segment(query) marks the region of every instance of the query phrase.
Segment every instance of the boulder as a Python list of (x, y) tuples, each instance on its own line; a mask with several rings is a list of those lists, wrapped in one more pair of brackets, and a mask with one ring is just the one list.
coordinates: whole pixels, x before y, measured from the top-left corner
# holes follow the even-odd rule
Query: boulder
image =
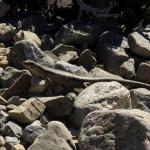
[(74, 107), (74, 111), (71, 115), (70, 119), (71, 123), (73, 123), (74, 126), (79, 128), (80, 127), (85, 116), (89, 113), (95, 110), (107, 110), (118, 109), (125, 108), (123, 109), (130, 108), (130, 94), (129, 90), (117, 82), (99, 82), (94, 84), (93, 84), (85, 89), (79, 94), (75, 100)]
[(41, 135), (36, 138), (34, 142), (28, 149), (29, 150), (36, 150), (34, 149), (43, 150), (76, 150), (76, 148), (73, 142), (72, 137), (70, 133), (66, 127), (61, 122), (55, 121), (53, 121), (49, 123), (48, 126), (47, 130)]
[(150, 149), (150, 144), (149, 140), (150, 130), (149, 125), (150, 127), (150, 114), (146, 112), (139, 110), (108, 110), (106, 111), (96, 111), (91, 113), (84, 119), (79, 137), (79, 150), (87, 150), (87, 149), (91, 150), (95, 149), (108, 150), (148, 150)]

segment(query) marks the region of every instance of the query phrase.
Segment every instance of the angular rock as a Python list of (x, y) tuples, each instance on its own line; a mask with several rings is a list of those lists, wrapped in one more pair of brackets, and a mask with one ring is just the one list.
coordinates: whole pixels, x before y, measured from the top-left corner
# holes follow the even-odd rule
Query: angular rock
[(126, 38), (122, 36), (112, 32), (104, 32), (104, 33), (100, 35), (98, 41), (96, 45), (96, 52), (98, 61), (103, 63), (105, 69), (111, 73), (115, 74), (120, 75), (120, 65), (129, 59), (129, 54), (128, 56), (129, 48), (128, 43)]
[(80, 127), (85, 116), (89, 113), (95, 110), (108, 110), (125, 108), (130, 108), (130, 93), (128, 89), (127, 89), (119, 83), (117, 82), (99, 82), (94, 84), (93, 84), (82, 91), (77, 97), (74, 104), (74, 111), (71, 115), (70, 120), (71, 122), (74, 126), (79, 128)]
[(11, 121), (7, 122), (9, 123), (4, 124), (2, 128), (1, 127), (1, 131), (2, 135), (7, 136), (13, 137), (20, 138), (22, 134), (22, 128), (18, 125), (15, 123)]
[(52, 48), (52, 53), (53, 53), (57, 56), (58, 56), (59, 59), (66, 62), (70, 62), (78, 58), (77, 52), (79, 52), (79, 49), (75, 48), (75, 47), (70, 45), (58, 44), (53, 50)]
[(32, 77), (31, 74), (27, 73), (23, 73), (25, 74), (21, 75), (19, 79), (7, 89), (0, 95), (4, 98), (7, 99), (8, 99), (13, 96), (15, 95), (16, 96), (21, 96), (23, 97), (27, 95), (28, 93), (29, 88), (30, 86), (30, 82)]
[(53, 121), (49, 123), (48, 126), (47, 130), (43, 134), (36, 138), (34, 142), (28, 149), (29, 150), (34, 150), (36, 149), (41, 150), (45, 149), (43, 150), (63, 150), (61, 149), (68, 150), (76, 150), (76, 148), (73, 142), (72, 137), (70, 133), (65, 126), (61, 122)]
[(135, 66), (134, 58), (133, 60), (132, 58), (128, 60), (123, 63), (120, 67), (121, 76), (127, 79), (134, 79), (136, 75), (135, 73), (135, 69), (134, 64)]
[(41, 101), (43, 103), (44, 103), (48, 111), (48, 114), (52, 117), (62, 117), (70, 114), (70, 113), (73, 109), (74, 104), (74, 100), (68, 96), (69, 97), (65, 96), (67, 97), (61, 96), (56, 96), (52, 97), (37, 97), (37, 99)]
[(14, 38), (14, 41), (17, 42), (23, 40), (27, 40), (27, 39), (31, 40), (37, 44), (37, 46), (41, 47), (39, 46), (41, 46), (41, 41), (38, 36), (34, 33), (33, 32), (20, 30), (21, 31), (18, 31)]
[(148, 62), (144, 62), (140, 63), (140, 64), (137, 71), (136, 75), (136, 79), (142, 82), (144, 82), (150, 84), (150, 80), (149, 76), (150, 72), (150, 61), (146, 61)]
[(87, 49), (83, 51), (79, 57), (78, 64), (79, 65), (80, 65), (89, 70), (93, 68), (94, 66), (95, 64), (96, 66), (97, 61), (95, 57), (93, 56), (91, 51)]
[(25, 128), (23, 131), (22, 138), (27, 142), (32, 144), (37, 137), (38, 137), (41, 133), (42, 135), (45, 130), (44, 126), (43, 128), (42, 126), (40, 122), (41, 121), (36, 120), (38, 121), (35, 121), (30, 125), (26, 127)]
[(0, 3), (0, 11), (1, 9), (0, 14), (0, 18), (4, 17), (7, 13), (10, 8), (10, 6), (3, 1), (5, 0), (1, 0)]
[(15, 43), (14, 47), (10, 53), (10, 62), (14, 67), (19, 68), (23, 67), (22, 64), (23, 61), (28, 60), (32, 60), (39, 63), (43, 65), (46, 65), (50, 67), (54, 67), (54, 62), (53, 58), (52, 58), (48, 55), (43, 52), (32, 40), (23, 40), (21, 41), (20, 41), (16, 43)]
[(8, 112), (11, 118), (17, 122), (24, 123), (31, 123), (41, 116), (41, 115), (44, 111), (45, 109), (45, 105), (39, 101), (35, 98), (30, 98), (30, 99), (26, 101), (19, 106), (16, 108), (18, 109), (12, 110)]
[(138, 89), (134, 89), (130, 91), (131, 99), (131, 104), (133, 109), (140, 109), (147, 112), (150, 112), (150, 91), (146, 89), (140, 88)]
[[(135, 32), (131, 33), (128, 37), (128, 41), (131, 51), (136, 54), (140, 56), (142, 56), (146, 58), (150, 58), (150, 41), (149, 43), (150, 33), (148, 32), (144, 32), (145, 31), (141, 32)], [(144, 29), (147, 30), (149, 29)]]
[(78, 75), (88, 75), (88, 72), (85, 70), (87, 69), (85, 69), (81, 66), (72, 65), (72, 64), (62, 61), (57, 61), (55, 65), (55, 69), (57, 69), (72, 73)]
[(79, 139), (79, 150), (88, 150), (86, 149), (92, 150), (96, 149), (107, 150), (148, 150), (150, 149), (149, 137), (150, 131), (149, 127), (150, 125), (150, 114), (146, 112), (139, 110), (112, 110), (108, 111), (95, 111), (89, 114), (84, 120), (82, 125), (80, 134)]
[(12, 40), (15, 35), (16, 31), (16, 28), (11, 25), (7, 25), (6, 23), (0, 23), (0, 42), (7, 42), (11, 40)]

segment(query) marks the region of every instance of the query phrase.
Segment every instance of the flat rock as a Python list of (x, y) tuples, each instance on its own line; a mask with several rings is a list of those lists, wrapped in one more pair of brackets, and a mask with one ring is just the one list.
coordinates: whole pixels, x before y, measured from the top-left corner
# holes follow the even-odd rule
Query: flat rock
[(142, 88), (137, 88), (139, 89), (134, 89), (130, 91), (131, 99), (131, 104), (133, 109), (140, 109), (147, 112), (150, 112), (150, 91), (146, 89)]
[(41, 115), (44, 111), (45, 109), (45, 105), (39, 101), (35, 98), (30, 98), (30, 99), (26, 101), (19, 106), (18, 105), (17, 109), (12, 110), (8, 112), (11, 118), (17, 122), (24, 123), (31, 123), (41, 116)]
[(150, 127), (150, 114), (146, 112), (139, 110), (112, 110), (108, 111), (95, 111), (89, 114), (84, 120), (82, 125), (80, 134), (79, 139), (79, 150), (87, 150), (87, 149), (91, 150), (95, 149), (108, 150), (148, 150), (150, 149), (149, 137), (150, 131), (149, 125)]
[(34, 142), (28, 149), (29, 150), (36, 150), (34, 149), (43, 150), (76, 150), (76, 148), (73, 142), (72, 137), (70, 133), (66, 127), (61, 122), (55, 121), (53, 121), (49, 123), (48, 126), (47, 130), (43, 134), (36, 138)]
[(117, 82), (100, 82), (93, 84), (85, 89), (79, 94), (75, 100), (74, 107), (74, 111), (72, 114), (70, 119), (71, 123), (73, 123), (74, 126), (79, 128), (80, 127), (85, 116), (89, 113), (95, 110), (108, 110), (125, 108), (129, 108), (130, 106), (130, 93), (128, 89), (127, 89), (119, 83)]
[(44, 126), (43, 128), (40, 122), (40, 121), (37, 120), (33, 122), (33, 123), (28, 126), (27, 125), (23, 131), (22, 138), (27, 142), (32, 144), (34, 141), (39, 135), (44, 133), (45, 129)]
[[(149, 36), (150, 38), (150, 33), (148, 32), (146, 32), (146, 34), (143, 32), (139, 33), (141, 32), (134, 32), (130, 34), (128, 38), (128, 42), (131, 50), (132, 52), (138, 55), (146, 58), (150, 58), (150, 43), (148, 39), (147, 39)], [(148, 37), (146, 38), (144, 37)]]
[(65, 96), (67, 97), (63, 96), (55, 96), (53, 97), (37, 97), (37, 99), (41, 101), (43, 103), (44, 103), (47, 109), (48, 113), (51, 117), (62, 117), (70, 114), (70, 113), (73, 109), (74, 104), (74, 100), (69, 97)]

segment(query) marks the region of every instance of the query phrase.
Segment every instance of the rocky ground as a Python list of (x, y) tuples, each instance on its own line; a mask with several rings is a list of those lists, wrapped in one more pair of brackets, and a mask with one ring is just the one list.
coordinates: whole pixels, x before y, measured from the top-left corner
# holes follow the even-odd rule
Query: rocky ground
[[(150, 64), (150, 2), (145, 0), (51, 0), (0, 0), (0, 150), (150, 150)], [(131, 87), (130, 81), (135, 81)], [(109, 78), (109, 81), (100, 79)], [(141, 82), (137, 87), (137, 81)], [(93, 78), (96, 81), (92, 82)], [(119, 82), (121, 80), (126, 82)]]

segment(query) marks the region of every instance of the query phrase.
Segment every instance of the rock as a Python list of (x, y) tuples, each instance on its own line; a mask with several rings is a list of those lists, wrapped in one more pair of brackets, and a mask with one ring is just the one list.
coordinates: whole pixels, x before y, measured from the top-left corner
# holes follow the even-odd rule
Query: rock
[(6, 146), (5, 145), (5, 140), (3, 136), (0, 136), (0, 147)]
[(93, 56), (91, 51), (87, 49), (83, 51), (79, 57), (78, 64), (78, 65), (82, 66), (88, 70), (92, 69), (96, 64), (97, 62), (96, 58)]
[(17, 106), (21, 105), (21, 104), (26, 101), (28, 100), (24, 98), (20, 98), (19, 96), (13, 96), (9, 99), (8, 100), (8, 104), (13, 104)]
[(97, 67), (93, 68), (91, 71), (90, 69), (89, 75), (93, 77), (99, 78), (100, 77), (106, 77), (117, 78), (121, 78), (121, 77), (110, 73), (106, 71), (101, 68)]
[[(135, 32), (131, 33), (128, 37), (128, 41), (131, 51), (136, 54), (140, 56), (142, 56), (146, 58), (150, 58), (150, 44), (148, 38), (149, 36), (150, 38), (150, 33), (148, 32), (144, 32), (145, 31), (141, 32)], [(144, 29), (147, 30), (149, 29)]]
[(31, 85), (29, 91), (31, 93), (37, 94), (41, 94), (47, 89), (48, 85), (49, 84), (47, 80), (40, 78), (32, 78), (31, 83)]
[(10, 53), (10, 62), (14, 67), (19, 68), (23, 67), (22, 64), (23, 61), (28, 60), (32, 60), (39, 63), (43, 65), (46, 65), (53, 68), (54, 66), (54, 60), (48, 55), (47, 55), (42, 51), (41, 50), (33, 41), (29, 40), (24, 40), (20, 41), (16, 43), (15, 43), (14, 47)]
[(135, 66), (134, 58), (133, 60), (132, 58), (128, 60), (123, 63), (120, 67), (121, 76), (127, 79), (134, 79), (136, 75), (135, 73), (135, 69), (134, 64)]
[(53, 53), (57, 56), (58, 56), (59, 59), (66, 62), (70, 62), (78, 58), (77, 52), (79, 52), (79, 50), (73, 46), (61, 44), (58, 44), (53, 50), (52, 48), (52, 53)]
[(129, 53), (128, 55), (129, 49), (128, 43), (126, 38), (118, 34), (111, 32), (104, 32), (104, 33), (100, 35), (98, 41), (96, 45), (96, 50), (97, 58), (98, 62), (102, 62), (104, 66), (104, 68), (109, 72), (118, 75), (120, 75), (120, 67), (123, 63), (129, 59)]
[(65, 96), (55, 96), (53, 97), (37, 97), (37, 99), (41, 101), (43, 103), (44, 103), (47, 109), (50, 116), (53, 117), (62, 117), (70, 114), (70, 113), (73, 109), (74, 103), (74, 99), (73, 99), (69, 96), (63, 97)]
[(6, 106), (2, 105), (0, 105), (0, 111), (6, 111)]
[(117, 82), (99, 82), (94, 84), (93, 84), (85, 89), (79, 94), (75, 100), (74, 107), (74, 111), (71, 115), (70, 120), (73, 125), (78, 128), (80, 127), (85, 116), (89, 113), (95, 110), (108, 110), (126, 108), (130, 108), (130, 93), (128, 89), (127, 89), (119, 83)]
[(41, 135), (36, 138), (34, 142), (28, 149), (29, 150), (34, 150), (36, 149), (41, 150), (45, 149), (43, 150), (63, 150), (61, 149), (68, 150), (76, 150), (76, 148), (73, 142), (72, 137), (70, 133), (65, 126), (61, 122), (53, 121), (49, 123), (48, 126), (47, 130)]
[(1, 127), (1, 131), (2, 135), (7, 136), (20, 138), (22, 134), (22, 128), (18, 125), (15, 123), (11, 121), (7, 122), (9, 123), (4, 124), (2, 128)]
[(23, 73), (25, 74), (21, 75), (19, 79), (7, 89), (0, 95), (7, 100), (14, 95), (17, 96), (22, 96), (22, 97), (27, 95), (28, 94), (28, 90), (30, 86), (30, 82), (32, 77), (31, 74), (27, 73)]
[(14, 41), (17, 42), (23, 40), (29, 40), (27, 39), (31, 40), (37, 44), (37, 46), (41, 47), (39, 46), (41, 46), (41, 41), (38, 36), (34, 33), (33, 32), (20, 30), (21, 31), (18, 31), (14, 38)]
[(26, 127), (25, 128), (23, 131), (22, 138), (27, 142), (32, 144), (37, 137), (38, 137), (41, 133), (42, 135), (45, 130), (44, 126), (43, 128), (42, 126), (40, 122), (41, 121), (36, 120), (38, 121), (34, 121), (33, 123)]
[(0, 18), (4, 17), (6, 15), (10, 8), (10, 6), (3, 1), (5, 0), (1, 0), (0, 3), (0, 11), (1, 9), (0, 14)]
[(41, 38), (41, 49), (45, 51), (46, 50), (51, 50), (54, 46), (54, 41), (52, 37), (48, 34), (44, 34)]
[(19, 141), (16, 137), (12, 137), (6, 136), (5, 139), (6, 142), (5, 145), (7, 149), (12, 150), (10, 149), (14, 146), (12, 145), (15, 145), (20, 143), (20, 139)]
[(6, 147), (0, 147), (0, 150), (7, 150)]
[(71, 9), (73, 5), (73, 0), (57, 0), (56, 5), (57, 8), (60, 9)]
[(8, 25), (5, 23), (0, 23), (0, 42), (7, 42), (11, 40), (12, 40), (15, 35), (16, 31), (16, 28), (11, 25), (8, 24)]
[(142, 88), (137, 88), (139, 89), (134, 89), (130, 91), (131, 97), (131, 104), (133, 109), (140, 109), (144, 111), (150, 112), (150, 91), (146, 89)]
[(10, 104), (6, 106), (7, 111), (8, 111), (12, 110), (17, 109), (17, 106), (13, 104)]
[(144, 82), (150, 84), (150, 80), (149, 76), (150, 72), (150, 61), (146, 61), (148, 62), (144, 62), (140, 63), (140, 64), (137, 71), (136, 75), (136, 79), (142, 82)]
[(72, 65), (72, 64), (62, 61), (57, 61), (55, 65), (55, 69), (57, 69), (72, 73), (78, 75), (88, 75), (88, 72), (81, 66)]
[(92, 149), (111, 150), (142, 150), (149, 150), (150, 147), (149, 142), (149, 136), (150, 128), (149, 130), (150, 120), (150, 114), (146, 112), (139, 110), (112, 110), (108, 111), (96, 111), (89, 114), (84, 120), (82, 125), (80, 134), (79, 139), (79, 149), (82, 150)]
[(1, 48), (0, 46), (0, 67), (4, 67), (8, 66), (8, 55), (10, 51), (10, 49), (8, 48)]
[(0, 105), (7, 105), (8, 103), (4, 98), (0, 96)]
[(20, 144), (15, 144), (17, 145), (13, 145), (11, 150), (25, 150), (24, 146)]
[(11, 118), (17, 122), (24, 123), (31, 123), (41, 116), (41, 115), (44, 111), (45, 109), (45, 105), (43, 104), (35, 98), (30, 98), (30, 99), (26, 101), (19, 106), (18, 107), (17, 109), (13, 110), (12, 110), (8, 112)]
[(2, 127), (4, 123), (8, 122), (9, 118), (9, 115), (5, 112), (4, 111), (0, 111), (0, 127)]
[(8, 88), (9, 87), (16, 82), (19, 78), (19, 77), (25, 73), (29, 73), (29, 71), (25, 70), (19, 70), (15, 68), (9, 66), (5, 68), (6, 69), (1, 72), (3, 73), (0, 73), (0, 81), (3, 88)]
[(72, 25), (66, 24), (68, 25), (63, 25), (57, 33), (56, 36), (55, 41), (55, 45), (59, 44), (72, 45), (76, 47), (80, 47), (79, 48), (88, 43), (85, 42), (87, 42), (86, 40), (88, 35), (89, 34), (81, 31), (77, 31), (79, 30), (74, 29)]

